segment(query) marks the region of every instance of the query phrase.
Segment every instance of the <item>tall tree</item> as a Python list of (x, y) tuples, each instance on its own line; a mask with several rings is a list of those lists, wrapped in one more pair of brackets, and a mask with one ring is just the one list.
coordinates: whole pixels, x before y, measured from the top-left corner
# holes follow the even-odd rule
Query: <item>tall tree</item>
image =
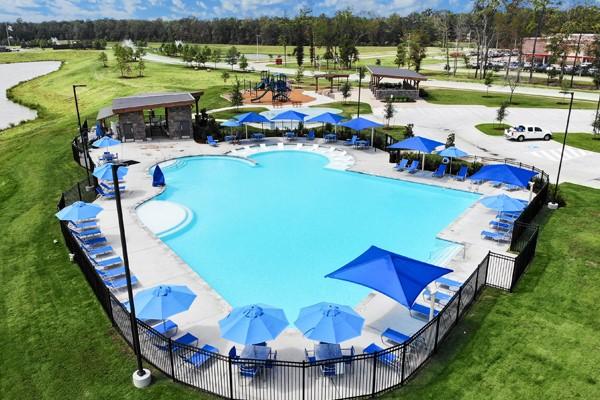
[(227, 51), (225, 57), (225, 61), (230, 65), (232, 70), (233, 70), (234, 66), (237, 62), (238, 61), (239, 53), (236, 47), (235, 46), (231, 46)]
[(421, 41), (421, 36), (418, 34), (413, 34), (410, 41), (409, 46), (409, 57), (412, 64), (416, 72), (420, 72), (422, 61), (426, 56), (426, 49), (423, 45)]
[(407, 63), (406, 62), (407, 56), (406, 43), (401, 39), (400, 38), (398, 45), (397, 43), (396, 56), (394, 62), (395, 65), (399, 68)]

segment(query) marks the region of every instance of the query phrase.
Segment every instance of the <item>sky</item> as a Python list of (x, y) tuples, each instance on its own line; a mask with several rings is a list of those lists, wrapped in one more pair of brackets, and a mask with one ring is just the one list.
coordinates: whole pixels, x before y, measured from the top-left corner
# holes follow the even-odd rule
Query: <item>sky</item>
[(226, 17), (293, 16), (302, 8), (309, 7), (315, 15), (323, 13), (331, 15), (338, 10), (350, 7), (357, 14), (372, 13), (376, 15), (388, 15), (394, 12), (403, 15), (429, 8), (436, 9), (446, 9), (454, 11), (468, 11), (471, 7), (471, 0), (0, 0), (0, 21), (14, 21), (19, 18), (33, 22), (52, 20), (94, 19), (105, 18), (130, 19), (177, 19), (185, 17), (195, 17), (199, 19), (207, 19)]

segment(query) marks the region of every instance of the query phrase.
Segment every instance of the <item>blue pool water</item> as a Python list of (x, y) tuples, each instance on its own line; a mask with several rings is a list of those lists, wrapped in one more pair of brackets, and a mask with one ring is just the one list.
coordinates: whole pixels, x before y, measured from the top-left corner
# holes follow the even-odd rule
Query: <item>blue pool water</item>
[(328, 161), (325, 157), (312, 153), (289, 151), (275, 151), (253, 155), (256, 165), (227, 157), (200, 157), (183, 159), (164, 170), (168, 188), (156, 199), (175, 202), (187, 206), (194, 214), (193, 220), (185, 229), (160, 238), (234, 307), (259, 302), (282, 307), (290, 320), (294, 320), (300, 308), (321, 301), (330, 301), (354, 306), (369, 293), (368, 289), (351, 283), (323, 278), (326, 274), (342, 266), (373, 245), (425, 261), (455, 245), (439, 240), (435, 236), (478, 199), (479, 195), (425, 185), (324, 168)]

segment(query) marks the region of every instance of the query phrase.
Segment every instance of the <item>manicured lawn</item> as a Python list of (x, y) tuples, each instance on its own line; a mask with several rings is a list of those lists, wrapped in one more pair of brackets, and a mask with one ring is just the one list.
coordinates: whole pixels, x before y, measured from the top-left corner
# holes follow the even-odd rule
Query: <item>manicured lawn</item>
[[(92, 119), (98, 110), (114, 97), (149, 91), (202, 89), (206, 91), (200, 106), (222, 107), (228, 103), (219, 97), (218, 74), (147, 62), (146, 78), (140, 79), (119, 79), (115, 67), (103, 68), (96, 62), (96, 52), (45, 52), (2, 55), (0, 60), (60, 59), (66, 62), (59, 72), (19, 85), (11, 94), (28, 104), (39, 104), (39, 118), (0, 134), (0, 212), (1, 330), (3, 339), (0, 380), (3, 399), (202, 399), (210, 397), (171, 381), (155, 372), (155, 383), (145, 390), (133, 389), (130, 376), (135, 366), (133, 354), (112, 328), (78, 269), (70, 263), (54, 216), (56, 203), (61, 191), (83, 177), (83, 170), (73, 163), (69, 144), (76, 128), (71, 83), (87, 83), (88, 87), (80, 90), (80, 103), (83, 116)], [(488, 289), (433, 359), (408, 386), (388, 396), (404, 399), (561, 399), (570, 398), (593, 399), (597, 395), (600, 358), (600, 322), (594, 315), (600, 283), (600, 191), (565, 184), (561, 186), (569, 205), (550, 216), (542, 231), (536, 260), (512, 295)]]
[(508, 128), (511, 126), (506, 124), (490, 123), (485, 123), (483, 124), (479, 124), (475, 126), (478, 130), (487, 135), (494, 136), (502, 136), (504, 133), (504, 129)]
[(405, 400), (446, 399), (476, 400), (481, 399), (511, 400), (518, 399), (598, 399), (600, 380), (600, 319), (598, 315), (598, 290), (600, 280), (600, 191), (572, 184), (562, 184), (561, 189), (568, 206), (552, 213), (547, 211), (537, 222), (543, 222), (536, 257), (512, 295), (487, 288), (465, 318), (453, 331), (440, 350), (417, 376), (404, 388), (386, 397)]
[[(322, 105), (312, 106), (315, 107), (320, 107), (333, 108), (337, 109), (342, 110), (341, 115), (347, 118), (351, 118), (355, 114), (357, 113), (357, 109), (358, 103), (354, 101), (349, 101), (345, 102), (337, 102), (329, 103)], [(367, 103), (361, 102), (360, 107), (360, 111), (361, 115), (364, 114), (371, 114), (372, 112), (371, 106)]]
[(230, 119), (237, 115), (244, 113), (250, 112), (254, 112), (258, 113), (269, 110), (264, 107), (250, 107), (246, 108), (241, 108), (238, 110), (233, 109), (215, 112), (210, 114), (217, 119)]
[[(590, 133), (578, 133), (568, 133), (567, 138), (567, 144), (571, 146), (590, 151), (600, 152), (600, 135), (595, 136)], [(553, 133), (552, 139), (562, 144), (564, 137), (564, 133), (554, 132)]]
[[(434, 89), (428, 88), (426, 91), (427, 95), (424, 99), (431, 103), (438, 104), (461, 105), (481, 105), (491, 107), (499, 107), (501, 103), (510, 99), (508, 94), (493, 92), (486, 93), (481, 91), (458, 90), (452, 89)], [(512, 103), (508, 107), (539, 108), (556, 108), (563, 109), (569, 107), (569, 101), (562, 98), (546, 97), (516, 94), (514, 94)], [(596, 109), (596, 102), (575, 100), (573, 104), (573, 108), (580, 109)]]

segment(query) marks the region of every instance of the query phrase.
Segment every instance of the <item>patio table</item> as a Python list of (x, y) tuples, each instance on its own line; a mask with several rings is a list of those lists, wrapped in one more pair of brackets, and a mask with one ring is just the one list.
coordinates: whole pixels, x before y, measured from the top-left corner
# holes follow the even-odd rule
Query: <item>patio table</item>
[(325, 141), (328, 142), (333, 142), (337, 141), (337, 136), (334, 134), (326, 134), (324, 137)]

